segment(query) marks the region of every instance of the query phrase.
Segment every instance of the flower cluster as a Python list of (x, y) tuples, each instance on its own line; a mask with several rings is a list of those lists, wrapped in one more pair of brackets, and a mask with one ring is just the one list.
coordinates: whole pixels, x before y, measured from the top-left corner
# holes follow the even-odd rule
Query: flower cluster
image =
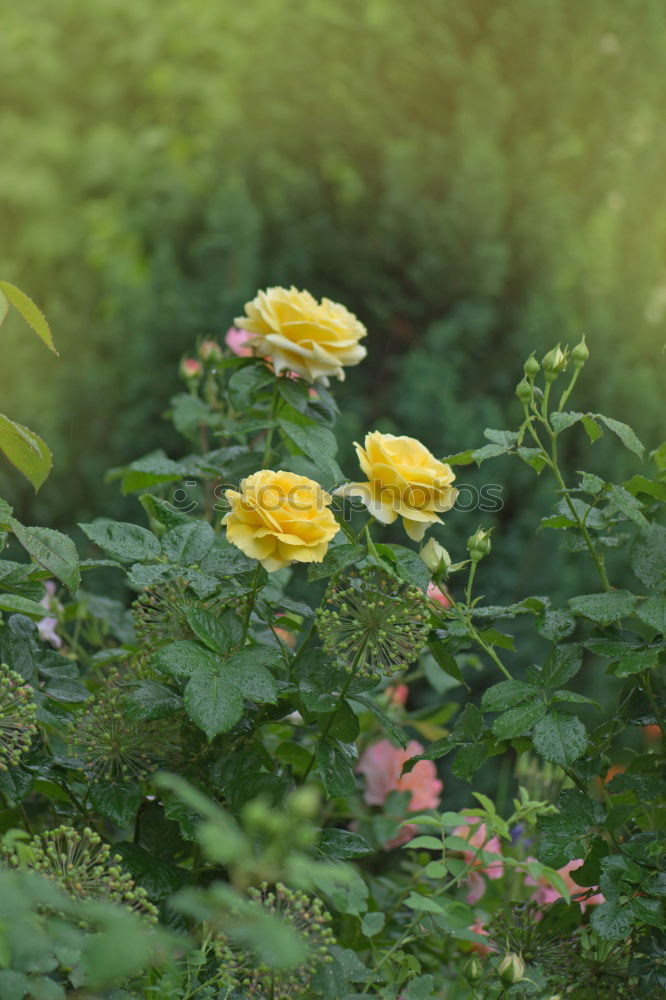
[(320, 965), (332, 962), (330, 951), (336, 942), (329, 925), (331, 919), (320, 900), (277, 883), (272, 890), (263, 882), (260, 888), (250, 888), (247, 893), (257, 917), (270, 917), (279, 919), (299, 937), (307, 952), (307, 958), (295, 968), (278, 968), (261, 962), (249, 951), (234, 944), (232, 935), (219, 934), (216, 943), (217, 957), (223, 964), (227, 985), (242, 990), (243, 995), (254, 1000), (292, 1000), (311, 996), (311, 981)]
[(79, 831), (69, 826), (61, 826), (34, 837), (23, 846), (22, 861), (14, 854), (5, 854), (5, 860), (10, 864), (17, 867), (21, 864), (55, 882), (73, 898), (103, 900), (120, 904), (151, 920), (156, 920), (157, 912), (143, 888), (136, 886), (132, 878), (122, 867), (122, 858), (118, 855), (112, 855), (110, 846), (102, 841), (98, 834), (88, 828)]
[(37, 732), (36, 719), (37, 709), (32, 697), (32, 689), (19, 674), (2, 664), (0, 668), (0, 772), (18, 764), (22, 756), (28, 751)]
[(336, 664), (361, 676), (391, 675), (402, 671), (414, 661), (423, 647), (428, 632), (427, 613), (427, 600), (419, 589), (375, 567), (367, 567), (338, 578), (328, 587), (323, 603), (316, 616), (317, 628), (325, 650), (333, 659)]

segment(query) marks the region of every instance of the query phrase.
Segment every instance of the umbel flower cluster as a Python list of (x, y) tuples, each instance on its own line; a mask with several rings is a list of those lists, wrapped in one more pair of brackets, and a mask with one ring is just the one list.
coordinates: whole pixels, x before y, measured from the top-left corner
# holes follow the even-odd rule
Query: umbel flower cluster
[(28, 751), (37, 732), (36, 719), (36, 705), (32, 699), (32, 689), (19, 674), (3, 664), (0, 668), (0, 771), (6, 771), (9, 767), (17, 765), (24, 754)]
[(22, 847), (22, 860), (15, 854), (6, 855), (5, 861), (15, 867), (21, 865), (54, 881), (70, 896), (78, 900), (92, 899), (118, 903), (151, 920), (157, 920), (157, 910), (149, 900), (144, 889), (135, 885), (133, 879), (122, 867), (122, 857), (111, 854), (111, 849), (95, 832), (88, 828), (79, 831), (69, 826), (61, 826), (34, 837)]
[(319, 899), (277, 883), (273, 889), (263, 882), (259, 888), (249, 888), (248, 895), (257, 916), (278, 918), (298, 936), (307, 953), (306, 959), (296, 967), (284, 969), (259, 962), (251, 952), (235, 946), (229, 937), (220, 934), (216, 943), (216, 953), (223, 967), (228, 986), (242, 990), (242, 995), (257, 1000), (296, 1000), (311, 995), (311, 981), (320, 966), (331, 962), (330, 950), (337, 943), (329, 926), (331, 918)]
[(429, 628), (427, 600), (419, 589), (376, 567), (367, 567), (336, 579), (327, 589), (323, 603), (316, 615), (317, 628), (325, 651), (337, 665), (359, 676), (390, 675), (404, 670), (415, 660), (425, 644)]

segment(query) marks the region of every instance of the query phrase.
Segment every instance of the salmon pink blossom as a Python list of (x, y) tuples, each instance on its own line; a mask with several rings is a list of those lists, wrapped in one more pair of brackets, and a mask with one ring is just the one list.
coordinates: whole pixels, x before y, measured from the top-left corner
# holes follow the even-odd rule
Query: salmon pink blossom
[[(558, 870), (558, 873), (565, 883), (573, 900), (578, 902), (583, 913), (588, 905), (598, 905), (606, 901), (604, 896), (597, 891), (591, 896), (585, 899), (576, 900), (575, 897), (579, 896), (586, 891), (573, 880), (572, 873), (581, 868), (584, 862), (579, 858), (571, 861), (566, 865)], [(562, 898), (561, 892), (549, 883), (543, 875), (538, 881), (527, 875), (524, 883), (529, 886), (537, 886), (536, 891), (531, 898), (543, 907), (553, 903)], [(527, 860), (534, 860), (532, 857)]]

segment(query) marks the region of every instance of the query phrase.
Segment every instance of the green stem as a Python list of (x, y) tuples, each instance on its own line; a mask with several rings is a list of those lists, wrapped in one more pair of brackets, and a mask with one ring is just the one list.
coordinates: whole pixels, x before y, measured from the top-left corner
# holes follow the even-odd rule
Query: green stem
[[(352, 663), (350, 671), (342, 688), (338, 697), (337, 701), (319, 738), (319, 743), (322, 743), (326, 738), (332, 726), (341, 705), (348, 692), (352, 682), (357, 672), (358, 666), (365, 651), (365, 643), (361, 643)], [(312, 770), (316, 760), (316, 748), (313, 752), (305, 772), (301, 779), (300, 784), (304, 784)]]
[(243, 623), (243, 629), (241, 643), (243, 645), (247, 637), (251, 615), (254, 605), (258, 588), (259, 579), (261, 568), (261, 564), (257, 562), (253, 578), (252, 587), (245, 613)]
[(279, 403), (279, 395), (277, 381), (275, 381), (273, 389), (273, 394), (270, 413), (270, 417), (271, 425), (267, 430), (263, 455), (262, 460), (262, 467), (266, 468), (269, 462), (272, 450), (272, 445), (274, 428), (272, 425), (276, 415)]
[(455, 601), (451, 594), (449, 594), (449, 599), (452, 608), (456, 611), (467, 627), (470, 638), (483, 649), (486, 654), (495, 664), (504, 676), (509, 680), (513, 680), (512, 675), (502, 662), (492, 647), (485, 642), (477, 630), (472, 621), (470, 613), (465, 613)]
[(577, 365), (572, 376), (572, 378), (569, 385), (562, 395), (558, 405), (558, 410), (561, 412), (566, 404), (570, 395), (574, 388), (581, 370), (582, 370), (582, 365)]

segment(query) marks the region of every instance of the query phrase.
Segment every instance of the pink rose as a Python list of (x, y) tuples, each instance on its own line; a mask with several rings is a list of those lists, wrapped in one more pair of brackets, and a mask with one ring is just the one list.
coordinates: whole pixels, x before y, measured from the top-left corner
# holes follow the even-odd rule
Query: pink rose
[[(369, 805), (381, 806), (392, 791), (410, 792), (409, 812), (417, 812), (438, 807), (443, 786), (437, 775), (434, 762), (426, 760), (418, 761), (410, 772), (403, 775), (402, 768), (407, 761), (423, 752), (423, 746), (416, 741), (410, 741), (405, 750), (394, 747), (386, 738), (367, 748), (360, 758), (357, 769), (366, 779), (364, 798)], [(408, 824), (401, 828), (398, 834), (384, 845), (386, 849), (408, 842), (417, 832), (416, 826)]]
[[(472, 942), (472, 950), (482, 956), (486, 956), (497, 949), (491, 944), (485, 945), (480, 942)], [(490, 933), (486, 929), (480, 917), (477, 917), (474, 923), (467, 929), (480, 936), (488, 937)]]
[(435, 583), (431, 581), (428, 586), (427, 593), (427, 597), (432, 601), (439, 604), (445, 609), (450, 607), (450, 601), (446, 595)]
[(486, 884), (483, 876), (495, 880), (503, 877), (504, 867), (501, 858), (488, 862), (477, 856), (477, 852), (481, 851), (501, 856), (501, 844), (498, 836), (487, 837), (485, 824), (474, 817), (468, 817), (468, 823), (454, 829), (453, 835), (461, 838), (467, 841), (473, 850), (462, 850), (461, 853), (466, 865), (472, 865), (472, 870), (466, 880), (469, 889), (466, 899), (468, 903), (474, 904), (485, 894)]
[(252, 356), (252, 351), (251, 347), (247, 346), (247, 342), (252, 336), (248, 331), (241, 329), (230, 327), (225, 336), (225, 341), (230, 350), (236, 355), (240, 357)]
[(180, 369), (180, 373), (183, 378), (190, 379), (200, 377), (203, 373), (203, 369), (201, 364), (196, 358), (185, 358), (181, 360)]
[(389, 685), (385, 692), (389, 700), (391, 706), (400, 708), (405, 706), (409, 693), (409, 689), (407, 685), (403, 684)]
[[(537, 891), (530, 897), (542, 907), (549, 905), (562, 898), (561, 892), (549, 883), (543, 875), (538, 881), (527, 875), (525, 879), (525, 884), (531, 886), (537, 886)], [(586, 890), (578, 885), (572, 877), (572, 873), (584, 865), (583, 859), (574, 859), (557, 871), (565, 883), (573, 900)], [(598, 905), (606, 901), (604, 896), (597, 891), (591, 896), (585, 899), (577, 900), (583, 913), (588, 905)], [(528, 861), (534, 859), (528, 857)]]

